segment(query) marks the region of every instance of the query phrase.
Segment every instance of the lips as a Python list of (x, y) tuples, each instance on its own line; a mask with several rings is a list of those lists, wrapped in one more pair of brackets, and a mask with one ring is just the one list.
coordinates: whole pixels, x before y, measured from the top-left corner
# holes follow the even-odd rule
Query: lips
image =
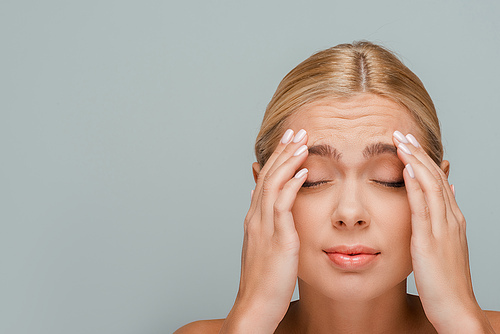
[(378, 259), (381, 252), (373, 248), (367, 246), (361, 245), (354, 245), (350, 246), (344, 245), (337, 246), (333, 247), (323, 250), (333, 264), (341, 269), (350, 270), (359, 270), (363, 269), (367, 267)]
[(329, 253), (339, 253), (348, 255), (365, 254), (379, 254), (380, 252), (370, 247), (362, 245), (354, 245), (350, 246), (344, 245), (340, 245), (338, 246), (332, 247), (324, 250), (324, 252)]

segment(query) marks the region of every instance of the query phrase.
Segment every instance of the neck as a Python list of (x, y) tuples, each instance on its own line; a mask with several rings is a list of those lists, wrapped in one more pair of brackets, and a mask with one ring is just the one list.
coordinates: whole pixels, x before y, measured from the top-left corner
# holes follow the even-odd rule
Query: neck
[(389, 333), (410, 333), (419, 326), (419, 322), (424, 314), (420, 304), (416, 302), (415, 297), (408, 296), (406, 292), (406, 280), (382, 295), (369, 300), (334, 300), (322, 294), (299, 278), (299, 290), (300, 300), (291, 305), (289, 311), (283, 320), (283, 327), (293, 328), (296, 333)]

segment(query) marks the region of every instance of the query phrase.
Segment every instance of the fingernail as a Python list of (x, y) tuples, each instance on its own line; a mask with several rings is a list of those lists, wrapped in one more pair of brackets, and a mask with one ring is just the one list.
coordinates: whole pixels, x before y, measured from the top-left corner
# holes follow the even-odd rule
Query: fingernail
[(293, 135), (293, 131), (292, 129), (288, 129), (284, 134), (282, 137), (281, 142), (281, 143), (286, 144), (288, 144), (290, 141)]
[(401, 132), (397, 131), (396, 130), (393, 134), (394, 137), (399, 141), (405, 143), (409, 143), (409, 142)]
[(305, 175), (308, 171), (307, 168), (304, 168), (302, 169), (298, 172), (296, 173), (295, 178), (300, 178)]
[(398, 146), (398, 148), (399, 148), (405, 153), (411, 155), (411, 151), (408, 148), (404, 143), (400, 143)]
[(415, 176), (412, 166), (409, 164), (408, 164), (405, 166), (408, 172), (408, 173), (413, 180), (415, 178)]
[(296, 143), (300, 142), (304, 137), (306, 133), (307, 132), (303, 129), (301, 129), (297, 134), (294, 139), (293, 142)]
[(418, 142), (415, 137), (411, 134), (407, 134), (407, 136), (406, 137), (413, 146), (418, 147), (420, 146)]
[(304, 153), (308, 148), (307, 145), (303, 145), (301, 146), (300, 146), (294, 154), (294, 156), (299, 156), (299, 155)]
[(453, 184), (451, 185), (451, 189), (454, 195), (454, 197), (456, 197), (455, 190), (455, 188)]

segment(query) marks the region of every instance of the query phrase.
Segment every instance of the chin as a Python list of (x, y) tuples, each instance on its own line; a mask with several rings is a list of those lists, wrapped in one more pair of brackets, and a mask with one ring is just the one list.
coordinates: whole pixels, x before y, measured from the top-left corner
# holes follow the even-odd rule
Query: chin
[(401, 266), (379, 266), (366, 271), (350, 272), (324, 267), (320, 270), (311, 268), (306, 268), (299, 266), (299, 280), (302, 281), (302, 285), (305, 290), (313, 291), (313, 294), (319, 294), (336, 301), (347, 302), (365, 301), (374, 299), (394, 289), (401, 289), (403, 284), (406, 292), (406, 279), (412, 271), (411, 262)]
[(364, 301), (373, 299), (379, 296), (392, 287), (389, 285), (376, 281), (358, 277), (354, 275), (345, 275), (346, 277), (339, 279), (333, 279), (328, 281), (320, 280), (302, 280), (305, 282), (317, 292), (333, 300), (338, 301), (352, 302), (357, 301)]

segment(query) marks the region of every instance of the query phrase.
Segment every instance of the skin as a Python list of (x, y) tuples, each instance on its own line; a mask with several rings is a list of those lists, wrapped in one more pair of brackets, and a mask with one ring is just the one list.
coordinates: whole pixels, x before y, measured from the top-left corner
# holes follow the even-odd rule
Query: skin
[[(470, 276), (464, 218), (459, 209), (448, 181), (449, 162), (445, 160), (438, 167), (417, 143), (405, 143), (403, 149), (393, 134), (396, 129), (404, 134), (412, 133), (418, 142), (424, 140), (408, 111), (390, 100), (372, 94), (363, 94), (348, 100), (322, 100), (305, 106), (289, 119), (287, 125), (295, 134), (303, 128), (308, 134), (297, 142), (280, 143), (262, 170), (256, 162), (253, 166), (256, 186), (245, 222), (240, 288), (234, 306), (226, 319), (196, 322), (179, 329), (176, 333), (255, 333), (436, 333), (493, 333), (500, 328), (500, 312), (484, 313), (479, 307), (474, 296)], [(345, 269), (333, 265), (323, 250), (332, 246), (361, 244), (374, 248), (380, 253), (372, 264), (363, 269)], [(297, 156), (292, 155), (302, 145), (312, 146), (325, 143), (335, 147), (342, 156), (341, 161), (305, 152)], [(362, 153), (366, 146), (378, 141), (398, 147), (397, 154), (387, 152), (365, 159)], [(406, 278), (413, 269), (419, 296), (406, 295)], [(298, 276), (300, 300), (289, 303)], [(404, 181), (404, 187), (386, 187), (379, 182)], [(292, 177), (304, 167), (309, 171), (301, 178)], [(324, 181), (315, 187), (304, 187), (304, 182)], [(407, 165), (411, 165), (415, 178), (410, 177)]]
[[(298, 277), (301, 300), (294, 307), (284, 320), (283, 325), (298, 328), (298, 332), (324, 333), (335, 329), (339, 331), (350, 329), (356, 332), (386, 331), (399, 332), (405, 331), (423, 321), (421, 309), (416, 317), (415, 310), (419, 310), (418, 304), (406, 295), (406, 277), (413, 271), (410, 253), (411, 215), (405, 187), (391, 188), (374, 181), (394, 182), (403, 181), (402, 173), (404, 165), (394, 153), (384, 153), (365, 160), (361, 152), (367, 145), (380, 142), (393, 145), (392, 134), (396, 130), (406, 133), (415, 132), (416, 126), (406, 110), (391, 101), (373, 96), (364, 96), (358, 99), (343, 102), (319, 101), (301, 110), (287, 126), (293, 130), (305, 129), (309, 135), (308, 146), (327, 144), (336, 148), (342, 156), (340, 163), (329, 157), (310, 155), (302, 166), (309, 170), (307, 182), (327, 182), (311, 188), (302, 188), (298, 193), (292, 212), (300, 242)], [(359, 271), (345, 271), (334, 267), (322, 251), (333, 246), (355, 244), (367, 245), (381, 252), (375, 266)], [(444, 161), (442, 165), (448, 172), (448, 162)], [(306, 332), (304, 324), (309, 324)]]

